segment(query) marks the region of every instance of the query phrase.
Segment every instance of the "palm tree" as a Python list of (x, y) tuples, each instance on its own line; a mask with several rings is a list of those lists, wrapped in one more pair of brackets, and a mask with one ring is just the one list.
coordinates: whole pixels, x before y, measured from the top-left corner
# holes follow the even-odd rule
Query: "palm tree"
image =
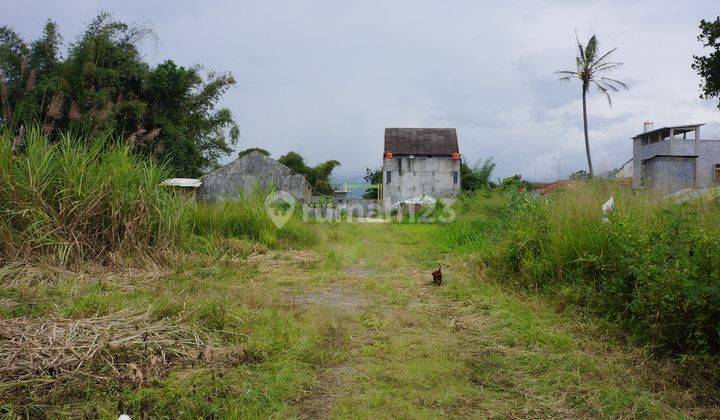
[(576, 70), (571, 71), (567, 70), (555, 72), (561, 76), (560, 81), (568, 81), (572, 79), (577, 79), (581, 82), (582, 90), (583, 119), (585, 144), (590, 177), (594, 176), (589, 143), (588, 129), (587, 106), (586, 97), (591, 86), (595, 86), (599, 91), (605, 95), (610, 106), (612, 106), (611, 92), (619, 92), (620, 88), (628, 89), (625, 83), (602, 75), (607, 73), (618, 67), (622, 66), (623, 63), (608, 61), (611, 54), (617, 50), (616, 47), (601, 55), (598, 51), (599, 44), (595, 35), (591, 36), (586, 46), (582, 45), (576, 34), (579, 55), (576, 59)]

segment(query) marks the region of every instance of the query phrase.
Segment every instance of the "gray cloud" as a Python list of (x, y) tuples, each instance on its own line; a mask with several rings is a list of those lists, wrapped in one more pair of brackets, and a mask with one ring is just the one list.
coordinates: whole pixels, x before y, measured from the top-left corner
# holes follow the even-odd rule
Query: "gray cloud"
[(470, 162), (493, 155), (498, 163), (497, 177), (520, 173), (529, 178), (549, 179), (585, 168), (578, 85), (559, 83), (553, 71), (573, 67), (575, 50), (574, 30), (584, 37), (596, 31), (604, 48), (619, 46), (617, 58), (626, 64), (616, 76), (631, 83), (631, 90), (618, 95), (612, 108), (597, 94), (590, 101), (591, 142), (596, 165), (607, 170), (620, 165), (631, 155), (630, 137), (641, 129), (643, 120), (650, 119), (661, 125), (700, 121), (710, 122), (703, 133), (720, 132), (720, 113), (711, 102), (698, 100), (698, 79), (690, 67), (692, 55), (701, 51), (696, 40), (698, 20), (718, 15), (716, 1), (605, 2), (535, 1), (500, 2), (400, 0), (330, 1), (154, 1), (12, 2), (1, 0), (0, 24), (12, 25), (27, 37), (37, 36), (46, 17), (56, 19), (70, 42), (101, 7), (123, 20), (146, 22), (154, 28), (160, 41), (144, 46), (144, 56), (153, 63), (168, 57), (183, 65), (202, 63), (212, 70), (233, 72), (239, 83), (222, 101), (235, 113), (244, 135), (237, 149), (261, 145), (277, 155), (293, 149), (303, 153), (311, 163), (332, 159), (343, 161), (339, 175), (360, 175), (366, 166), (380, 166), (384, 126), (449, 126), (458, 128), (462, 152)]

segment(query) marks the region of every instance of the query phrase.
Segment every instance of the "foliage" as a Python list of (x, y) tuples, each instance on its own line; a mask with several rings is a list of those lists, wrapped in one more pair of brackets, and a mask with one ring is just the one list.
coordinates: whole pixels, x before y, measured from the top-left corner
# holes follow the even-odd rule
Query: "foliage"
[(496, 165), (492, 158), (489, 158), (484, 161), (479, 161), (472, 167), (463, 162), (461, 164), (461, 169), (460, 173), (461, 177), (461, 186), (463, 191), (475, 191), (482, 188), (493, 188), (495, 185), (490, 179)]
[(259, 152), (264, 155), (269, 157), (270, 156), (270, 152), (262, 148), (256, 147), (252, 147), (254, 148), (249, 148), (239, 152), (237, 157), (239, 158), (247, 155), (255, 151)]
[(169, 175), (165, 167), (131, 152), (132, 146), (106, 136), (97, 137), (92, 141), (65, 134), (57, 142), (51, 142), (34, 127), (24, 137), (24, 153), (13, 153), (9, 134), (0, 135), (0, 217), (0, 265), (15, 261), (51, 259), (55, 264), (64, 265), (85, 261), (104, 262), (108, 257), (147, 256), (156, 261), (166, 251), (184, 250), (201, 252), (214, 250), (220, 238), (242, 238), (269, 246), (293, 244), (308, 245), (315, 240), (313, 232), (294, 214), (281, 230), (273, 224), (264, 207), (265, 191), (256, 191), (237, 202), (228, 202), (215, 205), (198, 205), (183, 199), (161, 184)]
[[(0, 411), (7, 417), (112, 417), (123, 411), (133, 417), (293, 418), (320, 413), (331, 417), (378, 418), (389, 412), (401, 418), (470, 417), (574, 417), (711, 417), (716, 413), (717, 389), (712, 382), (705, 395), (679, 381), (675, 364), (654, 360), (634, 347), (618, 342), (597, 318), (558, 313), (543, 297), (519, 293), (514, 282), (506, 290), (488, 279), (490, 259), (464, 255), (465, 250), (493, 254), (515, 215), (531, 202), (526, 194), (494, 193), (484, 190), (456, 204), (460, 218), (456, 224), (319, 224), (311, 226), (323, 239), (309, 250), (270, 251), (254, 242), (232, 238), (217, 242), (248, 245), (242, 258), (194, 258), (179, 261), (169, 270), (94, 271), (60, 276), (51, 285), (26, 280), (33, 267), (21, 266), (24, 284), (0, 287), (0, 318), (30, 323), (61, 318), (90, 318), (129, 309), (201, 334), (207, 345), (188, 363), (146, 347), (141, 358), (115, 358), (120, 370), (109, 375), (92, 374), (61, 381), (50, 365), (30, 379), (5, 383), (0, 392)], [(426, 283), (439, 261), (447, 275), (429, 300)], [(435, 243), (466, 239), (464, 249), (448, 248), (446, 253), (436, 253)], [(4, 333), (5, 346), (16, 346), (15, 336)], [(140, 341), (145, 330), (130, 322)], [(323, 375), (330, 369), (339, 376), (327, 380)], [(139, 381), (126, 371), (143, 373)], [(320, 390), (320, 400), (306, 396)], [(330, 407), (326, 406), (328, 394), (334, 398)]]
[(599, 43), (596, 36), (592, 35), (584, 47), (576, 35), (577, 45), (579, 54), (576, 58), (576, 70), (569, 70), (557, 71), (561, 81), (568, 81), (575, 78), (581, 82), (581, 86), (583, 110), (583, 123), (586, 152), (590, 177), (594, 177), (589, 141), (586, 97), (591, 87), (595, 87), (599, 91), (607, 98), (609, 105), (612, 105), (611, 92), (619, 92), (620, 88), (628, 89), (626, 84), (616, 79), (610, 78), (603, 75), (623, 65), (619, 62), (608, 61), (611, 54), (616, 51), (616, 47), (605, 53), (599, 53)]
[[(382, 169), (374, 169), (366, 168), (366, 173), (363, 179), (368, 183), (374, 185), (378, 185), (382, 183)], [(371, 188), (366, 190), (363, 195), (363, 199), (378, 199), (379, 189), (375, 188)]]
[(500, 189), (508, 191), (516, 191), (522, 189), (528, 191), (533, 189), (533, 185), (529, 181), (522, 179), (522, 176), (518, 174), (510, 177), (503, 178), (500, 182), (498, 186)]
[(583, 170), (579, 170), (570, 174), (569, 179), (574, 180), (586, 180), (591, 178), (590, 174), (587, 171)]
[[(493, 271), (496, 278), (513, 286), (551, 294), (561, 307), (571, 306), (584, 308), (611, 321), (638, 341), (652, 346), (655, 351), (684, 354), (718, 355), (720, 351), (719, 326), (720, 282), (720, 207), (714, 201), (679, 204), (660, 200), (650, 193), (637, 194), (610, 181), (577, 184), (572, 190), (557, 190), (548, 198), (533, 199), (524, 194), (496, 195), (494, 199), (468, 197), (473, 203), (462, 206), (456, 226), (452, 226), (445, 242), (448, 249), (480, 253)], [(615, 197), (616, 211), (610, 215), (608, 223), (602, 223), (600, 206), (611, 194)]]
[(119, 144), (111, 138), (101, 137), (88, 145), (77, 137), (63, 135), (58, 142), (52, 144), (34, 128), (23, 138), (27, 148), (23, 154), (12, 154), (9, 135), (0, 136), (0, 249), (0, 263), (21, 259), (52, 257), (59, 265), (86, 259), (102, 259), (112, 254), (119, 255), (143, 254), (160, 251), (174, 247), (182, 230), (183, 209), (180, 201), (160, 184), (168, 175), (166, 168), (132, 154), (128, 145)]
[[(694, 61), (692, 67), (702, 79), (701, 87), (702, 91), (701, 97), (705, 99), (720, 98), (720, 16), (713, 21), (701, 20), (699, 27), (701, 32), (697, 39), (702, 43), (703, 47), (710, 49), (708, 56), (693, 56)], [(718, 106), (720, 109), (720, 101), (718, 101)]]
[(297, 217), (290, 217), (287, 223), (282, 228), (278, 228), (269, 217), (265, 207), (266, 191), (257, 190), (252, 193), (243, 197), (236, 201), (225, 201), (213, 204), (199, 204), (190, 208), (189, 217), (190, 230), (193, 234), (203, 237), (240, 238), (258, 242), (271, 247), (282, 245), (309, 245), (315, 243), (316, 238), (313, 232)]
[(172, 175), (197, 177), (207, 168), (215, 166), (221, 156), (229, 154), (240, 134), (230, 110), (217, 107), (217, 102), (235, 81), (230, 74), (203, 73), (201, 65), (185, 68), (167, 60), (153, 68), (142, 59), (138, 45), (153, 33), (147, 27), (130, 25), (112, 19), (109, 14), (102, 12), (90, 22), (85, 31), (69, 48), (64, 59), (60, 56), (61, 40), (56, 23), (48, 21), (40, 38), (29, 44), (8, 26), (0, 27), (0, 126), (16, 134), (22, 126), (41, 125), (43, 132), (55, 141), (61, 139), (61, 132), (71, 132), (82, 137), (94, 138), (99, 133), (108, 133), (114, 138), (127, 138), (131, 140), (134, 152), (166, 162)]
[(325, 195), (332, 195), (334, 190), (330, 182), (330, 177), (334, 168), (341, 164), (336, 160), (331, 160), (321, 163), (314, 167), (307, 166), (302, 156), (298, 152), (291, 151), (278, 159), (278, 162), (292, 169), (301, 174), (303, 174), (310, 185), (314, 194)]

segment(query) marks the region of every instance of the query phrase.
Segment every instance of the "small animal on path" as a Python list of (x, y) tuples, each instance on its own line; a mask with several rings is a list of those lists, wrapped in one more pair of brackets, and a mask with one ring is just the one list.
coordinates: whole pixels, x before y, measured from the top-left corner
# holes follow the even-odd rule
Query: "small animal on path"
[(440, 286), (442, 282), (442, 273), (440, 264), (439, 263), (438, 269), (432, 272), (434, 286)]

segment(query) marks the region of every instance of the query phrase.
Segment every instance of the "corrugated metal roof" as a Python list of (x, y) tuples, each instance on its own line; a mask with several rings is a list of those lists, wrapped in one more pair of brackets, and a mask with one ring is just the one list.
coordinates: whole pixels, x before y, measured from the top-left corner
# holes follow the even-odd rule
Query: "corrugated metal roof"
[(198, 188), (202, 183), (202, 181), (198, 179), (178, 178), (171, 178), (173, 179), (168, 179), (162, 182), (163, 186), (175, 187)]
[(401, 155), (451, 155), (459, 152), (456, 129), (452, 128), (385, 128), (385, 152)]

